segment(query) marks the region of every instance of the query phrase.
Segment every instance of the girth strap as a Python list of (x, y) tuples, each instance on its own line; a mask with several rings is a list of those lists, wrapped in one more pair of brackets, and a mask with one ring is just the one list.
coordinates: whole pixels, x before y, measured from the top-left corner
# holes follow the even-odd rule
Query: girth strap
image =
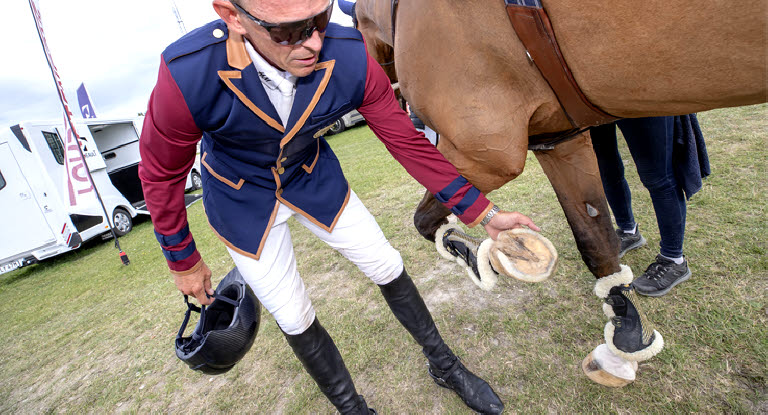
[(505, 0), (507, 12), (514, 29), (526, 49), (529, 59), (534, 63), (557, 97), (566, 115), (576, 129), (613, 122), (619, 118), (604, 112), (592, 104), (580, 89), (566, 63), (559, 47), (550, 21), (547, 14), (543, 8), (540, 0)]

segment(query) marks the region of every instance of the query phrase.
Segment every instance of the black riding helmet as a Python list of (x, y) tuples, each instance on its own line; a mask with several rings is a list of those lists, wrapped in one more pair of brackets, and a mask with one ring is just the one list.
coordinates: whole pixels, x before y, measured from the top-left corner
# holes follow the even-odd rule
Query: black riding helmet
[[(189, 303), (188, 296), (183, 296), (188, 309), (175, 341), (175, 349), (177, 357), (188, 365), (191, 369), (212, 375), (224, 373), (231, 369), (250, 349), (257, 334), (260, 323), (260, 303), (251, 289), (245, 282), (238, 270), (234, 267), (217, 286), (212, 304), (201, 308)], [(192, 311), (201, 313), (200, 319), (191, 336), (182, 338)]]

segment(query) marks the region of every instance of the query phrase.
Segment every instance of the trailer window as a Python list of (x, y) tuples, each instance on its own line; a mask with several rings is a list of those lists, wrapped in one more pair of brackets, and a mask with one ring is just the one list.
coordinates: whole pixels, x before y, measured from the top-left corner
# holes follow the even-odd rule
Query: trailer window
[(6, 181), (5, 181), (1, 171), (0, 172), (0, 190), (2, 190), (6, 185)]
[(57, 133), (49, 132), (42, 132), (51, 151), (54, 157), (58, 164), (64, 165), (64, 154), (63, 145)]

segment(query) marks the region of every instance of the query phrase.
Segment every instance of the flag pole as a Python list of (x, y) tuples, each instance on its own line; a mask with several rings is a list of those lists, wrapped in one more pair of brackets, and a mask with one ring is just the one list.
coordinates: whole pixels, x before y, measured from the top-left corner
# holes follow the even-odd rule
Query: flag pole
[(65, 113), (65, 118), (75, 138), (75, 143), (80, 156), (84, 163), (87, 176), (94, 190), (115, 241), (115, 246), (118, 250), (120, 259), (124, 265), (128, 265), (130, 262), (126, 253), (120, 247), (118, 238), (115, 232), (111, 217), (107, 212), (99, 191), (96, 186), (79, 142), (79, 136), (72, 121), (72, 115), (64, 93), (63, 86), (57, 70), (53, 62), (51, 54), (48, 48), (43, 29), (42, 28), (41, 16), (35, 0), (29, 0), (29, 4), (36, 24), (37, 32), (39, 37), (54, 81), (56, 85), (58, 94)]
[(171, 0), (173, 11), (179, 25), (180, 31), (181, 29), (182, 34), (186, 34), (187, 32), (186, 28), (180, 14), (178, 9), (174, 0)]

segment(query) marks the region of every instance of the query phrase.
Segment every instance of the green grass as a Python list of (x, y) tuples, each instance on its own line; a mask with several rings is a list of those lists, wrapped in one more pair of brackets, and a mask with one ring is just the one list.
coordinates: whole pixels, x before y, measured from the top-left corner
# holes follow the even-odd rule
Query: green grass
[[(767, 105), (703, 112), (699, 117), (707, 142), (713, 173), (689, 204), (685, 248), (694, 276), (661, 299), (642, 299), (642, 305), (666, 339), (666, 349), (654, 359), (641, 364), (636, 383), (617, 391), (591, 383), (580, 371), (581, 359), (602, 341), (603, 316), (598, 299), (591, 292), (595, 280), (583, 265), (555, 196), (532, 153), (522, 176), (489, 196), (504, 208), (529, 214), (559, 250), (560, 262), (554, 278), (536, 285), (503, 279), (492, 292), (479, 291), (458, 266), (439, 258), (433, 246), (419, 237), (412, 225), (412, 213), (423, 191), (386, 152), (367, 127), (355, 128), (329, 140), (342, 163), (350, 184), (375, 216), (393, 245), (400, 250), (444, 337), (470, 369), (486, 378), (505, 401), (509, 413), (755, 413), (768, 411), (768, 313), (766, 298), (768, 279), (766, 205)], [(292, 354), (271, 316), (264, 314), (260, 333), (250, 353), (230, 372), (217, 378), (193, 372), (175, 358), (172, 344), (184, 312), (183, 302), (173, 283), (147, 220), (119, 241), (131, 259), (131, 266), (122, 266), (110, 241), (90, 243), (77, 251), (0, 276), (0, 313), (4, 318), (0, 362), (0, 413), (136, 413), (159, 412), (198, 413), (333, 413), (333, 409)], [(376, 287), (351, 264), (296, 223), (291, 223), (298, 264), (319, 317), (340, 348), (359, 390), (380, 413), (470, 413), (456, 395), (433, 384), (426, 373), (424, 356), (387, 308)], [(650, 200), (630, 161), (627, 171), (634, 198), (634, 210), (649, 244), (623, 258), (639, 274), (656, 255), (659, 237)], [(189, 208), (189, 221), (198, 245), (217, 282), (233, 265), (225, 249), (209, 228), (200, 203)]]

